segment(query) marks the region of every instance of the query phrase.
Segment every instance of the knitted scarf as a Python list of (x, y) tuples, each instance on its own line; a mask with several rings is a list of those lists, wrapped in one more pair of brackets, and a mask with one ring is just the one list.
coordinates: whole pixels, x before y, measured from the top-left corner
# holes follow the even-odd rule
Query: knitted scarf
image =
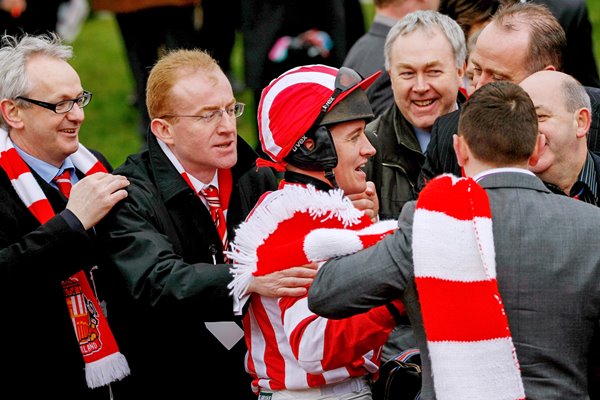
[[(62, 282), (63, 290), (85, 366), (86, 379), (88, 387), (95, 388), (123, 378), (131, 373), (126, 359), (119, 351), (115, 340), (87, 278), (86, 273), (82, 270)], [(53, 208), (32, 174), (28, 166), (19, 155), (6, 131), (0, 128), (0, 165), (11, 181), (13, 187), (24, 204), (42, 225), (55, 215)], [(71, 156), (75, 167), (87, 175), (106, 170), (102, 164), (96, 159), (92, 153), (80, 144), (78, 151)]]
[(431, 362), (435, 391), (438, 400), (472, 399), (501, 400), (525, 398), (520, 369), (496, 280), (495, 252), (493, 238), (491, 212), (486, 192), (474, 180), (445, 174), (430, 181), (419, 195), (414, 216), (413, 233), (413, 252), (416, 283)]
[(330, 258), (356, 252), (377, 242), (384, 236), (397, 228), (397, 221), (386, 220), (373, 224), (365, 213), (355, 208), (350, 200), (344, 194), (342, 190), (321, 191), (310, 185), (289, 184), (284, 181), (280, 189), (263, 197), (246, 220), (236, 228), (234, 241), (226, 254), (234, 262), (231, 271), (234, 278), (229, 285), (234, 301), (234, 313), (241, 314), (246, 290), (254, 277), (313, 262), (323, 262)]

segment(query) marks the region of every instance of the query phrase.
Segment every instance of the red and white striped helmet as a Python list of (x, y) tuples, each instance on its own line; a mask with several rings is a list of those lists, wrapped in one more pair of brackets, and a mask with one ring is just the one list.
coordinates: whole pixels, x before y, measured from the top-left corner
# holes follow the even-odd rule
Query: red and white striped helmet
[[(373, 118), (372, 112), (365, 112), (364, 108), (357, 112), (348, 114), (347, 110), (343, 117), (332, 120), (323, 119), (325, 113), (329, 112), (342, 100), (357, 89), (366, 90), (380, 74), (379, 71), (365, 79), (353, 70), (344, 67), (339, 69), (324, 65), (316, 64), (302, 66), (291, 69), (273, 80), (268, 86), (263, 89), (258, 107), (258, 123), (259, 137), (263, 151), (276, 162), (281, 162), (289, 153), (298, 140), (314, 126), (317, 119), (324, 121), (320, 125), (337, 123), (351, 120)], [(338, 73), (348, 75), (349, 79), (344, 88), (340, 87), (340, 82), (344, 82), (344, 77), (339, 78)], [(336, 94), (336, 83), (338, 90)]]

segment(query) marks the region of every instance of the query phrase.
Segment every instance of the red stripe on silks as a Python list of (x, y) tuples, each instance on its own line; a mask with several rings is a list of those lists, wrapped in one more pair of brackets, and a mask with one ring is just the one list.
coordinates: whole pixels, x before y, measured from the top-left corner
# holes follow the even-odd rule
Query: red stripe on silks
[(498, 338), (509, 337), (510, 333), (497, 288), (496, 280), (469, 282), (459, 282), (443, 280), (435, 278), (415, 278), (417, 287), (428, 341), (477, 341)]
[[(279, 351), (278, 347), (269, 346), (265, 346), (263, 357), (266, 369), (266, 375), (272, 378), (271, 383), (271, 389), (276, 390), (286, 389), (283, 386), (277, 385), (277, 382), (285, 382), (285, 361), (282, 355)], [(260, 329), (264, 337), (265, 343), (278, 343), (277, 337), (272, 325), (268, 323), (262, 323), (259, 321), (269, 321), (269, 318), (266, 309), (261, 301), (252, 301), (250, 307), (252, 308), (255, 315), (257, 324), (258, 324), (257, 329)], [(253, 351), (258, 351), (259, 350), (253, 347)]]
[(485, 191), (474, 181), (470, 178), (465, 178), (458, 180), (453, 184), (452, 178), (448, 176), (440, 176), (431, 180), (424, 188), (421, 193), (417, 202), (417, 209), (423, 209), (440, 212), (460, 220), (470, 220), (476, 217), (484, 217), (491, 218), (491, 213)]

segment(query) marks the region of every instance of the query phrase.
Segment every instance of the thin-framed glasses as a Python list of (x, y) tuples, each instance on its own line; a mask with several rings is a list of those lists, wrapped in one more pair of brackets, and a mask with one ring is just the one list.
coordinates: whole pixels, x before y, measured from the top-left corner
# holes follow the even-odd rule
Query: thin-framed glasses
[(226, 108), (222, 108), (209, 111), (203, 113), (199, 115), (189, 115), (169, 114), (165, 114), (159, 118), (195, 118), (207, 124), (220, 121), (224, 113), (227, 113), (228, 116), (237, 118), (241, 116), (243, 113), (245, 105), (246, 104), (238, 102)]
[(19, 96), (16, 98), (30, 103), (50, 110), (58, 114), (62, 114), (67, 113), (72, 110), (74, 104), (77, 104), (79, 108), (83, 108), (89, 104), (92, 97), (92, 93), (84, 90), (82, 96), (78, 97), (79, 98), (65, 100), (55, 103), (50, 103), (32, 99), (21, 96)]

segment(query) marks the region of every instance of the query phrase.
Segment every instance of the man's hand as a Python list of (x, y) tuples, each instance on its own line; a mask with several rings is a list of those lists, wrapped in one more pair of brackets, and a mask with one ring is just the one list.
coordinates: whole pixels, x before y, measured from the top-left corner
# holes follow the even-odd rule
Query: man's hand
[(305, 295), (317, 272), (317, 264), (311, 263), (304, 265), (286, 269), (281, 271), (274, 272), (267, 275), (254, 277), (248, 288), (247, 293), (257, 293), (264, 296), (273, 297), (299, 297)]
[(127, 197), (128, 193), (125, 189), (129, 184), (129, 181), (123, 176), (99, 172), (91, 175), (87, 176), (78, 182), (72, 187), (69, 200), (66, 207), (79, 219), (85, 229), (87, 230), (96, 225), (112, 208), (119, 201)]
[(378, 198), (376, 192), (374, 183), (371, 181), (367, 181), (367, 187), (364, 192), (347, 196), (353, 203), (354, 207), (365, 212), (369, 216), (373, 222), (377, 222), (378, 220), (379, 205)]

